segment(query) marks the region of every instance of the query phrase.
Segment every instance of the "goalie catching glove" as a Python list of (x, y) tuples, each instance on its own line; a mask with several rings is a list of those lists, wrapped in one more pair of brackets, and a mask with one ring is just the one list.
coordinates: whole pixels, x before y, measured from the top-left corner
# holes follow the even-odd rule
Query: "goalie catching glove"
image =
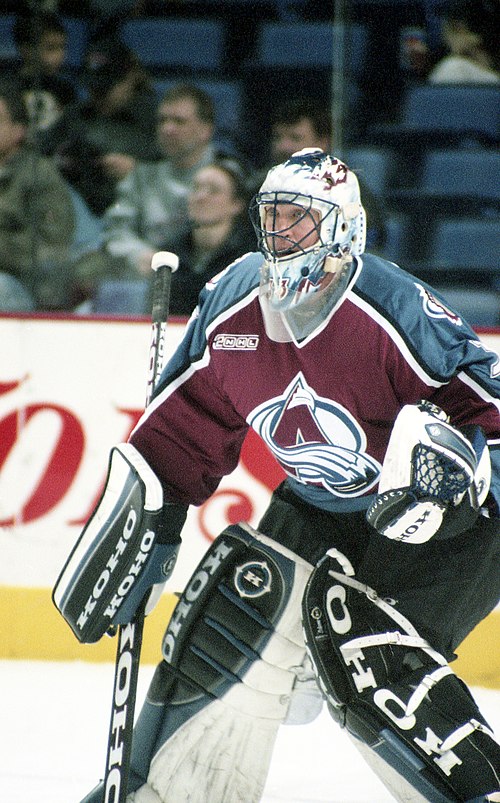
[(429, 401), (420, 404), (404, 406), (396, 419), (388, 446), (381, 473), (378, 495), (367, 511), (367, 521), (379, 532), (389, 538), (413, 544), (425, 543), (439, 531), (440, 536), (449, 537), (472, 526), (488, 494), (491, 476), (491, 467), (488, 448), (482, 431), (478, 426), (467, 430), (467, 437), (451, 425), (445, 412)]
[(164, 504), (162, 486), (147, 462), (131, 444), (122, 444), (112, 449), (104, 493), (71, 553), (54, 587), (53, 601), (81, 643), (92, 643), (98, 641), (104, 633), (117, 626), (131, 622), (140, 604), (147, 597), (146, 614), (150, 612), (158, 600), (167, 579), (173, 571), (180, 543), (180, 533), (188, 510), (185, 506), (170, 503)]

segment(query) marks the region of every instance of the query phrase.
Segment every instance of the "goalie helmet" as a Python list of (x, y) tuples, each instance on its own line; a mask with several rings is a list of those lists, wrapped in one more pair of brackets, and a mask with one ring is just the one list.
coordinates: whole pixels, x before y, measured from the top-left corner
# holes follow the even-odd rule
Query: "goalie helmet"
[[(267, 300), (271, 310), (282, 312), (304, 304), (333, 284), (337, 285), (346, 265), (351, 264), (352, 256), (363, 254), (365, 243), (365, 214), (361, 202), (358, 182), (354, 173), (340, 160), (317, 149), (304, 149), (270, 170), (250, 208), (250, 216), (257, 235), (259, 248), (267, 261), (263, 280), (267, 287)], [(295, 222), (282, 225), (279, 205), (296, 207)]]

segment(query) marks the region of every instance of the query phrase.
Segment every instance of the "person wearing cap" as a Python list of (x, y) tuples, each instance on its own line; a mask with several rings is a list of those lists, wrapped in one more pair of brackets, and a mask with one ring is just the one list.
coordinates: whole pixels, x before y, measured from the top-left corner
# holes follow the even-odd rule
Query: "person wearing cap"
[(29, 124), (32, 131), (32, 137), (44, 144), (67, 107), (77, 101), (77, 86), (68, 76), (64, 70), (67, 47), (67, 32), (59, 16), (55, 13), (47, 11), (29, 12), (25, 9), (16, 15), (13, 30), (13, 36), (20, 60), (4, 76), (5, 83), (11, 82), (17, 90), (21, 92), (29, 114)]

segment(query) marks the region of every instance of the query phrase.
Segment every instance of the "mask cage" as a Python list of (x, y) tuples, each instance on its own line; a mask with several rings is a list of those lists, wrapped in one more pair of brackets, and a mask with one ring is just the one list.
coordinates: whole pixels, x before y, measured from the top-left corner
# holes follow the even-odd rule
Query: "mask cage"
[[(259, 250), (271, 261), (280, 260), (294, 259), (300, 254), (318, 253), (323, 249), (331, 251), (334, 242), (337, 219), (339, 208), (336, 204), (322, 200), (310, 195), (279, 191), (281, 192), (266, 192), (257, 194), (252, 201), (249, 212), (251, 221), (257, 236)], [(293, 224), (280, 229), (275, 227), (267, 229), (267, 211), (270, 206), (274, 209), (271, 220), (275, 222), (277, 206), (285, 204), (294, 206), (300, 209), (301, 214)], [(311, 226), (303, 236), (296, 241), (282, 232), (292, 232), (294, 227), (306, 218), (310, 220)], [(309, 238), (314, 230), (317, 234), (317, 241), (311, 245), (303, 247), (302, 243)], [(317, 222), (313, 214), (313, 210), (319, 212), (320, 218)], [(289, 242), (289, 248), (285, 247)]]

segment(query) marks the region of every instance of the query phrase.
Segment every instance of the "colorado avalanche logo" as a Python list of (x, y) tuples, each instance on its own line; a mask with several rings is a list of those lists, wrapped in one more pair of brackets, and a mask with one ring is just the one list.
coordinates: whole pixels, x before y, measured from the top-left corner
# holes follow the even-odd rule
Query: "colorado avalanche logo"
[(452, 323), (458, 326), (462, 324), (461, 318), (455, 313), (448, 308), (429, 291), (419, 284), (415, 283), (422, 299), (424, 312), (431, 318), (436, 318), (447, 319)]
[(346, 409), (330, 400), (319, 396), (308, 386), (302, 373), (298, 373), (282, 395), (259, 406), (248, 417), (248, 422), (263, 439), (288, 475), (305, 484), (320, 485), (335, 495), (348, 498), (361, 495), (373, 487), (378, 480), (381, 468), (380, 464), (366, 453), (366, 437), (355, 420)]

